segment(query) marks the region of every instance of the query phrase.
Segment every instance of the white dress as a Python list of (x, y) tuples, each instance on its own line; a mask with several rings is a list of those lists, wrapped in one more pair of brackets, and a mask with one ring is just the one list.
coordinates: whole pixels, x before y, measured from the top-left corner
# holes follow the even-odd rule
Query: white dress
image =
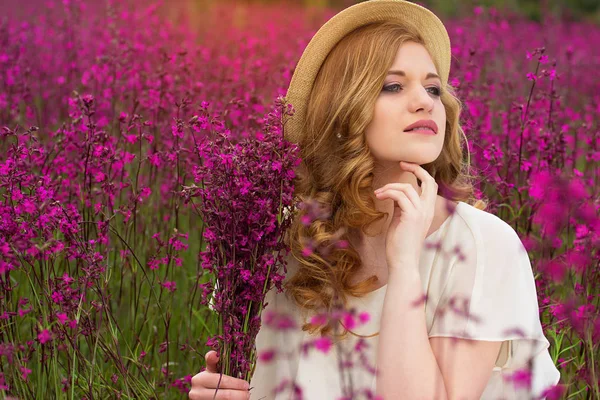
[[(512, 227), (496, 216), (459, 201), (455, 212), (434, 232), (426, 238), (425, 243), (441, 243), (442, 252), (424, 248), (419, 263), (423, 291), (429, 295), (425, 307), (428, 337), (451, 337), (503, 342), (496, 364), (481, 399), (531, 399), (537, 397), (547, 388), (558, 383), (560, 375), (549, 354), (549, 343), (543, 332), (540, 320), (534, 277), (528, 255), (520, 239)], [(342, 398), (341, 379), (338, 366), (338, 349), (334, 345), (327, 354), (312, 348), (305, 354), (299, 351), (301, 344), (317, 337), (301, 330), (301, 325), (308, 313), (300, 311), (283, 293), (277, 293), (274, 288), (267, 295), (269, 303), (265, 309), (291, 314), (299, 329), (284, 331), (276, 331), (263, 325), (257, 337), (257, 352), (277, 348), (289, 353), (288, 357), (277, 357), (269, 362), (258, 361), (251, 383), (251, 400), (259, 400), (304, 398), (308, 400), (337, 399)], [(367, 323), (351, 330), (358, 335), (370, 335), (379, 331), (381, 313), (387, 286), (383, 286), (362, 298), (350, 297), (348, 306), (369, 312), (371, 319)], [(359, 365), (358, 356), (354, 356), (355, 367), (351, 369), (353, 388), (368, 388), (375, 392), (375, 375)], [(532, 362), (531, 389), (518, 388), (508, 379), (515, 371), (525, 369), (530, 358)], [(274, 396), (273, 389), (284, 379), (293, 380), (302, 390), (302, 397), (294, 397), (290, 388)], [(362, 339), (368, 344), (366, 365), (376, 366), (378, 336)], [(449, 299), (466, 299), (469, 303), (455, 303), (455, 309), (464, 304), (468, 305), (468, 318), (450, 310)], [(344, 353), (356, 345), (358, 337), (350, 335), (343, 342)], [(298, 264), (290, 255), (288, 261), (288, 278)], [(465, 258), (461, 262), (459, 255), (453, 251), (459, 243)], [(441, 315), (435, 309), (448, 310)], [(364, 395), (355, 398), (367, 399)]]

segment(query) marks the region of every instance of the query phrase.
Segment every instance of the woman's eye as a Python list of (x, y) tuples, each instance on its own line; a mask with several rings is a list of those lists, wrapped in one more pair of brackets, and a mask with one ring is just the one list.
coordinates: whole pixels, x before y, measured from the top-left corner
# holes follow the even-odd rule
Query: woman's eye
[[(400, 84), (390, 84), (392, 85), (385, 86), (383, 89), (384, 91), (393, 92), (395, 93), (402, 89), (404, 87)], [(398, 89), (393, 89), (393, 88), (397, 88)]]
[(435, 87), (431, 87), (427, 89), (432, 89), (435, 90), (431, 93), (434, 94), (436, 96), (440, 96), (441, 94), (441, 89), (439, 87), (433, 86)]
[[(383, 89), (384, 91), (396, 93), (403, 89), (403, 85), (399, 84), (390, 84), (392, 85), (385, 86)], [(441, 94), (441, 90), (439, 87), (436, 86), (427, 88), (429, 90), (433, 90), (429, 93), (431, 93), (434, 95), (439, 97)]]

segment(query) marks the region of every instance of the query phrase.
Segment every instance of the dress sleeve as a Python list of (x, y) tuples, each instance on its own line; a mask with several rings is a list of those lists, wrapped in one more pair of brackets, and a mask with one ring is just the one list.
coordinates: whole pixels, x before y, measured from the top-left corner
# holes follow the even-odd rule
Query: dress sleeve
[[(304, 333), (301, 329), (301, 316), (298, 312), (297, 307), (286, 297), (285, 292), (278, 293), (274, 286), (266, 295), (267, 304), (261, 315), (261, 327), (257, 335), (256, 344), (257, 364), (250, 385), (251, 399), (271, 400), (289, 398), (293, 386), (284, 384), (285, 380), (292, 383), (296, 377), (299, 362), (300, 348)], [(269, 321), (273, 321), (273, 316), (277, 316), (278, 320), (291, 327), (287, 329), (279, 330), (271, 327)], [(295, 271), (295, 261), (291, 255), (286, 258), (288, 265), (288, 269), (284, 283)], [(265, 360), (260, 357), (261, 353), (273, 354), (273, 359)], [(279, 385), (284, 385), (284, 389), (276, 395), (275, 391)]]
[(519, 237), (513, 228), (495, 215), (481, 211), (477, 218), (470, 221), (467, 215), (468, 235), (464, 236), (459, 244), (464, 258), (454, 257), (446, 276), (445, 286), (441, 292), (429, 332), (429, 337), (437, 336), (503, 342), (494, 368), (507, 374), (513, 371), (527, 369), (530, 361), (532, 369), (532, 391), (537, 392), (559, 382), (560, 374), (554, 365), (548, 351), (549, 343), (544, 334), (540, 320), (535, 280), (528, 254)]

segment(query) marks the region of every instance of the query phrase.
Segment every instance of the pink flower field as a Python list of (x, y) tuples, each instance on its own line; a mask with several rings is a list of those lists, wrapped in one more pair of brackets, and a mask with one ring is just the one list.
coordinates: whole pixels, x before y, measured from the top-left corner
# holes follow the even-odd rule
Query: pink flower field
[[(338, 10), (303, 7), (294, 2), (262, 4), (249, 2), (37, 0), (0, 4), (0, 398), (155, 399), (186, 399), (192, 377), (205, 367), (204, 353), (225, 341), (229, 372), (248, 380), (252, 366), (252, 340), (261, 325), (258, 316), (266, 284), (280, 286), (283, 276), (280, 238), (288, 223), (282, 208), (292, 205), (294, 169), (298, 162), (294, 147), (281, 139), (282, 123), (294, 113), (282, 102), (296, 63), (314, 32)], [(450, 79), (464, 105), (460, 121), (466, 135), (477, 195), (490, 200), (489, 210), (514, 227), (528, 251), (536, 279), (541, 318), (553, 361), (561, 372), (561, 384), (546, 391), (547, 399), (600, 399), (600, 84), (600, 26), (546, 18), (539, 24), (491, 8), (475, 7), (470, 14), (447, 22), (453, 53)], [(214, 289), (235, 272), (245, 284), (237, 296), (249, 303), (236, 309)], [(527, 369), (514, 372), (514, 385), (528, 385)], [(328, 351), (332, 344), (322, 337), (311, 344), (318, 351)], [(254, 271), (239, 270), (229, 256), (241, 257)], [(249, 251), (260, 244), (264, 255), (255, 258)], [(218, 247), (231, 240), (241, 248)], [(276, 354), (253, 354), (267, 361)], [(238, 221), (243, 230), (231, 233)], [(368, 319), (362, 313), (354, 323)]]

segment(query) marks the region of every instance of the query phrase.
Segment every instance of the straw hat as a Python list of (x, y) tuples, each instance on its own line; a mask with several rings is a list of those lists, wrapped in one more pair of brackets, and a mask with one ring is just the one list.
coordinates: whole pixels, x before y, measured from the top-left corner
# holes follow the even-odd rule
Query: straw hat
[(322, 64), (330, 52), (343, 37), (357, 28), (370, 23), (384, 21), (395, 22), (413, 29), (421, 34), (441, 78), (443, 87), (447, 84), (450, 69), (451, 55), (450, 39), (444, 25), (436, 15), (426, 8), (404, 0), (371, 0), (348, 7), (328, 20), (316, 33), (306, 47), (296, 67), (289, 86), (286, 97), (287, 102), (292, 104), (295, 110), (294, 116), (288, 120), (285, 126), (285, 136), (288, 141), (298, 143), (301, 134), (300, 130), (302, 122), (305, 118), (307, 103), (315, 79)]

